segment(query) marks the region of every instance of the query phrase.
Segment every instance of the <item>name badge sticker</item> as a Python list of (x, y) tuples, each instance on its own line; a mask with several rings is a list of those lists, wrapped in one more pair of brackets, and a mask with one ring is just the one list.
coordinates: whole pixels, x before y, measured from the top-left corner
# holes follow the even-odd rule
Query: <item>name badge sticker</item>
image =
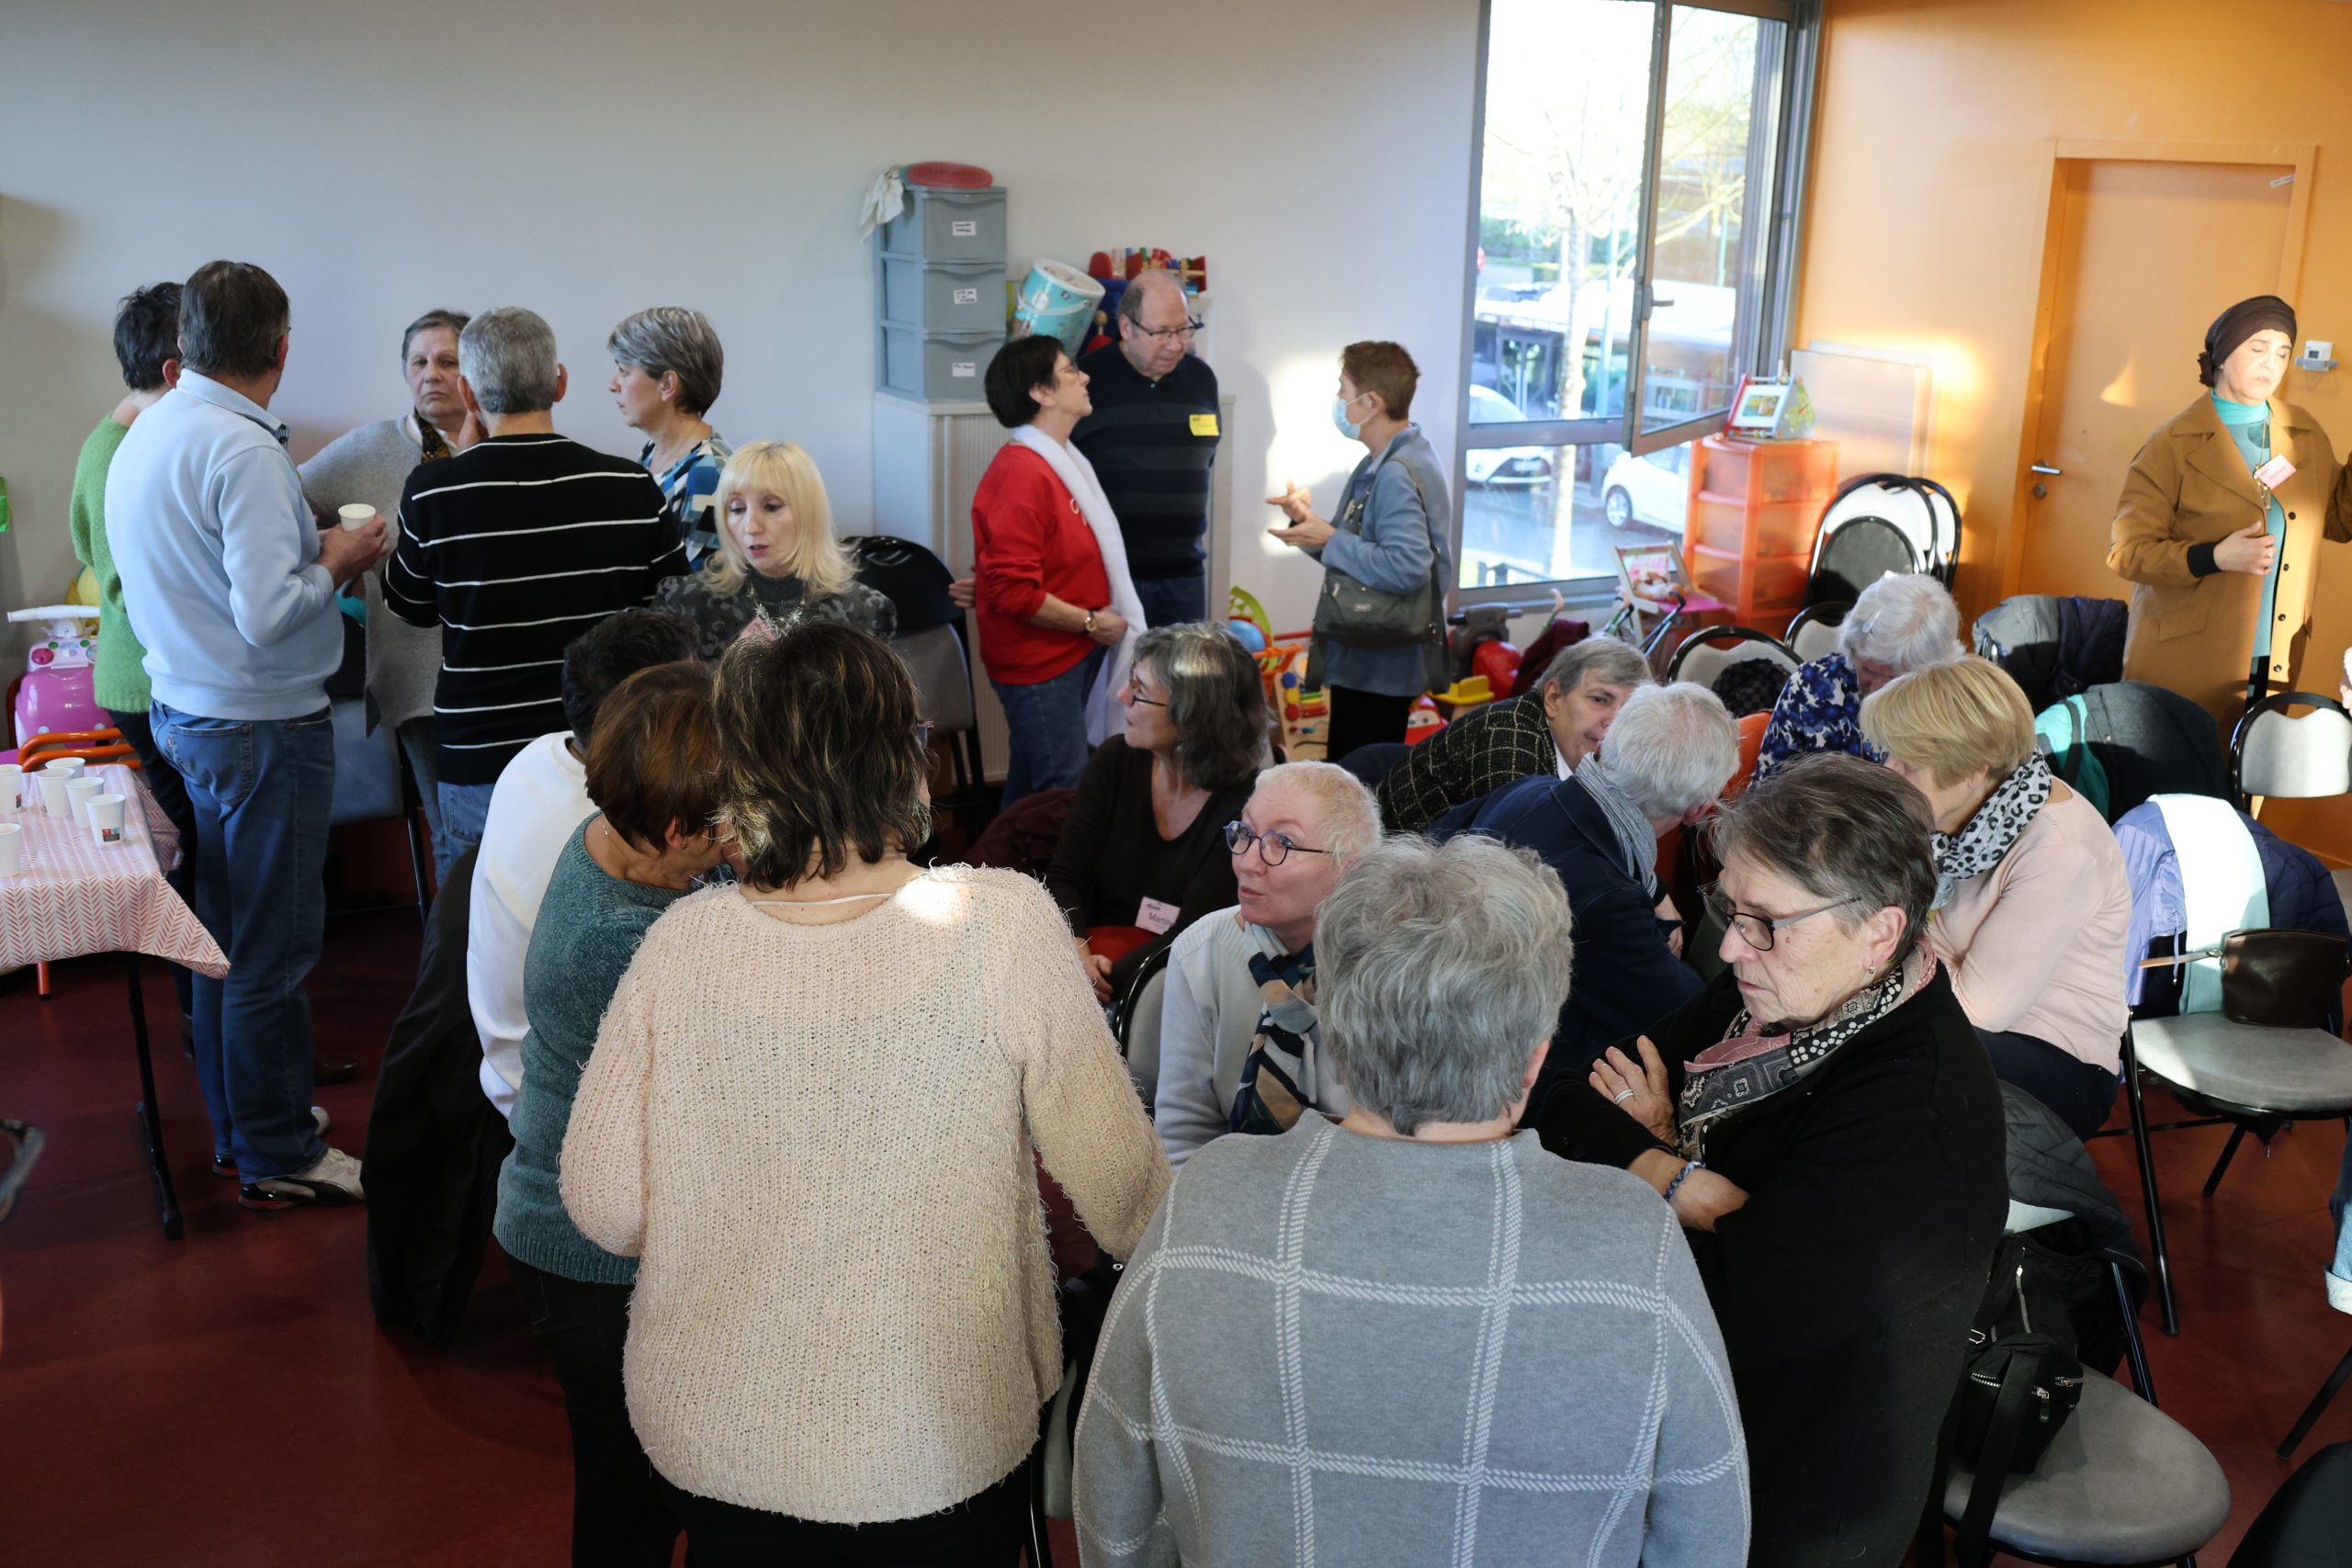
[(2254, 471), (2254, 479), (2274, 492), (2296, 472), (2295, 466), (2282, 455), (2275, 455)]
[(1172, 928), (1180, 913), (1177, 906), (1147, 897), (1140, 900), (1135, 924), (1155, 935), (1164, 934)]
[(1217, 437), (1220, 434), (1217, 415), (1213, 413), (1205, 414), (1195, 413), (1190, 416), (1190, 434), (1198, 437)]

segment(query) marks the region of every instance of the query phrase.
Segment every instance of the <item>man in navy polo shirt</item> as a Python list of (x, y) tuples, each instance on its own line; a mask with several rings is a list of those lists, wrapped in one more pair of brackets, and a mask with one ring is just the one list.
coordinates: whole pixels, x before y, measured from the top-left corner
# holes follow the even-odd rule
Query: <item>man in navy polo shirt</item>
[(1093, 412), (1075, 427), (1071, 440), (1092, 465), (1122, 528), (1132, 579), (1151, 627), (1207, 619), (1204, 537), (1208, 526), (1210, 471), (1219, 439), (1217, 380), (1212, 369), (1190, 352), (1194, 325), (1184, 291), (1170, 273), (1152, 268), (1130, 281), (1118, 305), (1118, 341), (1087, 355), (1077, 363), (1091, 379)]

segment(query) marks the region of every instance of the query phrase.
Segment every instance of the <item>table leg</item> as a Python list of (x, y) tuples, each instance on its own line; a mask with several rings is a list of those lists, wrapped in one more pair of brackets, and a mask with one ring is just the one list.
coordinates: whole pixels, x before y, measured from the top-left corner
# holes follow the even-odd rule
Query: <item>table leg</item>
[(130, 1012), (142, 1098), (136, 1111), (160, 1196), (162, 1226), (166, 1239), (179, 1240), (183, 1234), (183, 1221), (164, 1146), (141, 987), (139, 956), (135, 952), (125, 952)]

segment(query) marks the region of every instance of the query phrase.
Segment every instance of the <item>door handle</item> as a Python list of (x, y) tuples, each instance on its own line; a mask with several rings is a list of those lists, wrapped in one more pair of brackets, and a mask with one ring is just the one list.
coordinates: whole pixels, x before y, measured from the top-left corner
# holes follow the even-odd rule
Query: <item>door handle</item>
[(2061, 475), (2062, 471), (2059, 468), (2046, 463), (2036, 462), (2030, 465), (2030, 471), (2036, 474), (2054, 477)]

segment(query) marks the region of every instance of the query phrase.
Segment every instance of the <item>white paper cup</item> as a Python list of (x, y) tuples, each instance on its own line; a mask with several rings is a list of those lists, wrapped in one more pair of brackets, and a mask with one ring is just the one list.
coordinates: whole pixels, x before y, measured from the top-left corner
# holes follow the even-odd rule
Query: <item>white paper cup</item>
[(90, 821), (87, 811), (88, 804), (93, 797), (104, 792), (105, 783), (96, 777), (82, 776), (66, 781), (64, 788), (73, 821), (78, 826), (88, 827)]
[(341, 505), (338, 513), (341, 527), (348, 532), (363, 528), (377, 517), (377, 508), (367, 503), (356, 502)]
[(50, 818), (62, 819), (70, 818), (71, 813), (66, 790), (71, 776), (44, 771), (37, 780), (42, 810)]
[(96, 842), (102, 845), (119, 844), (125, 838), (124, 818), (126, 797), (120, 794), (100, 793), (90, 797), (85, 807), (88, 822)]
[(0, 824), (0, 877), (16, 875), (21, 869), (24, 838), (22, 826), (15, 823)]
[(0, 810), (18, 810), (24, 807), (23, 794), (26, 787), (23, 771), (20, 765), (13, 763), (0, 764)]
[(42, 767), (43, 773), (52, 773), (62, 778), (71, 778), (82, 775), (85, 770), (85, 761), (80, 757), (68, 756), (52, 759)]

